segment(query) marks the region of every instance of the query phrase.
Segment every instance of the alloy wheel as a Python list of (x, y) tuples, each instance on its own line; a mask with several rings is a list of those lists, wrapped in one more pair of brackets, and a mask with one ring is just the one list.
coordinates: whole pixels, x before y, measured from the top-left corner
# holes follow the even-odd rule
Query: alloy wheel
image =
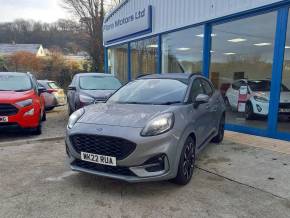
[(187, 180), (190, 179), (193, 173), (195, 161), (195, 155), (194, 146), (192, 142), (191, 142), (186, 145), (186, 146), (184, 154), (183, 169), (184, 176), (185, 176)]

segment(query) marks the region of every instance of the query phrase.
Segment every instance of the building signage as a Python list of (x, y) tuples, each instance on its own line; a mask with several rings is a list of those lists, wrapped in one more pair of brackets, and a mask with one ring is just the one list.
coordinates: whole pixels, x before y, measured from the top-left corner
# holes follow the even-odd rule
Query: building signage
[(118, 17), (118, 14), (116, 14), (106, 21), (103, 26), (104, 38), (105, 43), (108, 44), (116, 42), (123, 39), (128, 38), (147, 33), (152, 32), (152, 6), (148, 6), (150, 7), (141, 8), (136, 10), (130, 14), (126, 16), (122, 17)]

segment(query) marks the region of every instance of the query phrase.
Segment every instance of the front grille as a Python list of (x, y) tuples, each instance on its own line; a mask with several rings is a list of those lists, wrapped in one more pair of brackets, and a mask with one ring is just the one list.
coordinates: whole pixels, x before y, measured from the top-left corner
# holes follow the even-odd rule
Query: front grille
[(17, 123), (0, 123), (0, 127), (19, 127)]
[(135, 150), (136, 146), (136, 144), (130, 141), (124, 139), (113, 137), (103, 136), (78, 134), (80, 135), (74, 135), (70, 137), (70, 140), (74, 148), (78, 153), (85, 152), (89, 153), (102, 155), (116, 157), (117, 160), (121, 160), (127, 157)]
[(18, 113), (18, 109), (14, 106), (10, 104), (0, 104), (0, 116), (7, 116), (16, 115)]
[(290, 103), (280, 103), (279, 108), (284, 109), (290, 109)]
[(100, 172), (111, 174), (127, 176), (137, 176), (131, 171), (130, 171), (128, 167), (124, 167), (116, 166), (117, 167), (103, 165), (92, 163), (80, 160), (75, 160), (72, 164), (72, 166), (76, 166), (81, 168), (90, 170)]

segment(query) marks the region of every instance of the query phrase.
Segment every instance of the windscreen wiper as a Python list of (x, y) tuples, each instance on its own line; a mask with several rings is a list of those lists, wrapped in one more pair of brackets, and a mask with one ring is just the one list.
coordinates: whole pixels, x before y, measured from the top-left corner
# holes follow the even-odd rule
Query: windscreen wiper
[(179, 104), (183, 103), (180, 101), (171, 101), (173, 102), (168, 102), (160, 103), (160, 105), (168, 105)]
[(22, 92), (29, 91), (25, 89), (21, 89), (19, 90), (13, 90), (16, 92)]

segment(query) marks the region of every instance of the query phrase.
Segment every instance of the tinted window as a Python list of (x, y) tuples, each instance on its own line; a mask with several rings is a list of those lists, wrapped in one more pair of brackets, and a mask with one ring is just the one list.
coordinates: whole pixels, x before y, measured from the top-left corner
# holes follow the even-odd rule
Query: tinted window
[(26, 91), (32, 89), (32, 84), (30, 78), (26, 75), (1, 75), (0, 73), (0, 90), (3, 91)]
[(204, 94), (204, 91), (201, 83), (199, 79), (195, 79), (197, 80), (194, 80), (192, 87), (192, 91), (191, 92), (192, 98), (190, 98), (194, 101), (196, 97), (200, 94)]
[(111, 97), (107, 102), (123, 103), (146, 104), (170, 104), (179, 103), (183, 102), (187, 89), (188, 85), (183, 81), (176, 80), (172, 79), (144, 79), (142, 80), (137, 80), (132, 82), (128, 84), (122, 88)]
[(240, 88), (240, 83), (238, 82), (236, 82), (232, 84), (232, 88), (236, 90), (239, 90)]
[[(251, 90), (255, 92), (260, 92), (258, 91), (262, 92), (265, 91), (269, 92), (271, 89), (271, 81), (264, 80), (266, 81), (249, 81), (248, 84)], [(282, 84), (281, 87), (281, 91), (289, 91), (289, 90), (286, 86)]]
[(151, 38), (134, 42), (131, 43), (131, 68), (132, 78), (135, 79), (140, 75), (143, 75), (152, 74), (156, 73), (157, 65), (158, 43), (157, 37), (152, 37), (154, 38)]
[(202, 72), (202, 66), (203, 60), (202, 56), (203, 44), (203, 25), (198, 27), (191, 28), (171, 33), (162, 35), (162, 72), (167, 73), (182, 73), (186, 72), (191, 73)]
[(80, 79), (80, 88), (86, 90), (116, 90), (120, 88), (121, 86), (121, 82), (120, 84), (119, 80), (114, 77), (110, 77), (104, 76), (105, 77), (97, 76), (81, 76)]
[(205, 93), (206, 94), (209, 96), (211, 96), (213, 94), (213, 90), (211, 86), (208, 81), (207, 81), (203, 79), (202, 78), (201, 82), (203, 86)]

